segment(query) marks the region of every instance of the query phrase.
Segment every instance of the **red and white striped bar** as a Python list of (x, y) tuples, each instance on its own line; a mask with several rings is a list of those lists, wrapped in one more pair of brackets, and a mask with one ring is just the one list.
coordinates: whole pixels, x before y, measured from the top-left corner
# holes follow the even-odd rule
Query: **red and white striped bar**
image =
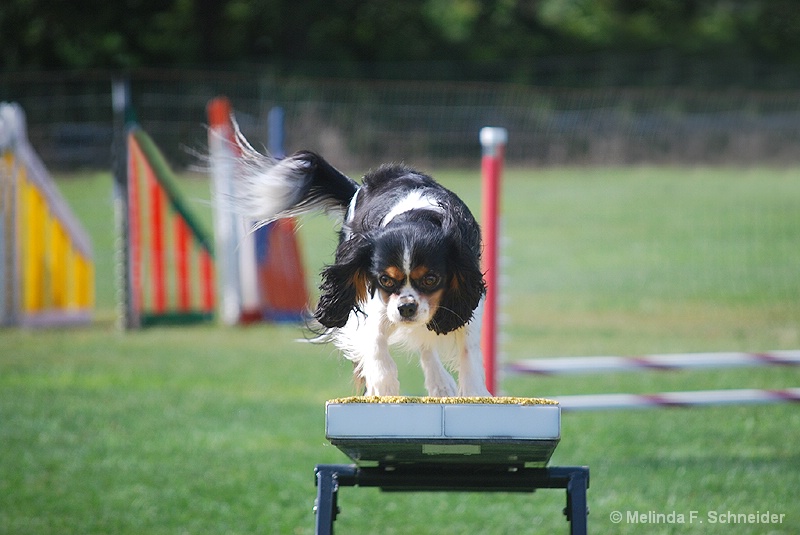
[(796, 403), (800, 402), (800, 387), (774, 390), (744, 389), (698, 391), (672, 392), (653, 394), (610, 394), (555, 396), (553, 399), (558, 402), (563, 411), (587, 411), (602, 410), (683, 407), (698, 407), (702, 406), (762, 404), (792, 402)]
[(521, 373), (545, 375), (568, 374), (587, 374), (657, 370), (688, 370), (747, 367), (774, 366), (800, 366), (800, 350), (782, 350), (756, 353), (735, 352), (667, 354), (632, 357), (610, 356), (574, 357), (530, 359), (510, 363), (504, 368), (507, 373)]

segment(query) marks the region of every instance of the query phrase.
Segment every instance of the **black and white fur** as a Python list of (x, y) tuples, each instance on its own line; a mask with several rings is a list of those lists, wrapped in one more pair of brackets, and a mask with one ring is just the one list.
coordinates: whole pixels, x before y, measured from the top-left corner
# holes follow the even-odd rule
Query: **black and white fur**
[[(419, 352), (429, 396), (489, 396), (485, 384), (480, 347), (480, 327), (485, 284), (480, 267), (480, 229), (468, 208), (457, 196), (426, 175), (404, 165), (384, 165), (364, 176), (361, 185), (341, 173), (317, 154), (305, 150), (279, 161), (256, 152), (239, 133), (239, 205), (245, 216), (264, 223), (317, 210), (340, 212), (343, 220), (334, 262), (322, 269), (321, 295), (313, 317), (326, 329), (324, 338), (333, 341), (354, 364), (356, 382), (365, 386), (365, 395), (395, 396), (400, 394), (397, 368), (388, 347), (398, 345)], [(457, 383), (445, 366), (458, 371)]]

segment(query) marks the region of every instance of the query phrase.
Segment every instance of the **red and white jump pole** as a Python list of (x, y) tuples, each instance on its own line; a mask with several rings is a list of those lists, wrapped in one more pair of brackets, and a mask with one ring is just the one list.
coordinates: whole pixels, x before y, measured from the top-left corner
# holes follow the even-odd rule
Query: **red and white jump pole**
[(487, 293), (483, 310), (481, 347), (483, 355), (486, 386), (490, 393), (496, 394), (496, 358), (497, 300), (499, 291), (498, 284), (498, 234), (501, 181), (507, 136), (507, 129), (496, 127), (483, 127), (480, 132), (480, 140), (482, 148), (482, 214), (481, 221), (484, 247), (483, 256), (483, 267), (487, 288)]
[[(522, 373), (543, 375), (616, 373), (623, 372), (690, 370), (775, 366), (800, 366), (800, 350), (777, 350), (766, 352), (753, 353), (737, 352), (645, 355), (637, 357), (606, 356), (530, 359), (511, 363), (504, 369), (510, 373)], [(744, 389), (672, 392), (649, 394), (632, 394), (624, 393), (554, 396), (564, 411), (576, 411), (726, 405), (737, 404), (800, 403), (800, 388), (785, 388), (781, 389)]]
[(564, 411), (584, 411), (626, 409), (659, 408), (678, 408), (708, 406), (787, 403), (800, 403), (800, 388), (769, 389), (744, 389), (670, 392), (651, 394), (603, 394), (558, 396), (554, 397)]
[(667, 354), (648, 355), (633, 357), (611, 356), (596, 356), (528, 359), (511, 363), (504, 369), (510, 373), (519, 373), (545, 375), (568, 374), (590, 374), (655, 370), (679, 370), (774, 366), (800, 366), (800, 350), (778, 350), (757, 353), (735, 352), (701, 353)]

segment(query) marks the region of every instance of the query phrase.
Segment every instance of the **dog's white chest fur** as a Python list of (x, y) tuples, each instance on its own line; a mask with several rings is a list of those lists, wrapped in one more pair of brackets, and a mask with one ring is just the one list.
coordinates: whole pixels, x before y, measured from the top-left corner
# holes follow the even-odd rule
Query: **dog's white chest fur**
[[(366, 386), (366, 395), (391, 396), (401, 395), (397, 367), (390, 353), (391, 347), (418, 353), (425, 380), (425, 386), (430, 396), (439, 397), (462, 396), (490, 396), (485, 386), (480, 346), (480, 331), (484, 300), (481, 301), (471, 321), (461, 328), (444, 335), (436, 334), (421, 323), (405, 325), (390, 322), (386, 314), (386, 306), (378, 296), (371, 298), (362, 313), (352, 312), (345, 326), (336, 330), (333, 336), (333, 342), (356, 367), (356, 374), (364, 378)], [(453, 378), (448, 369), (458, 371), (458, 384)]]

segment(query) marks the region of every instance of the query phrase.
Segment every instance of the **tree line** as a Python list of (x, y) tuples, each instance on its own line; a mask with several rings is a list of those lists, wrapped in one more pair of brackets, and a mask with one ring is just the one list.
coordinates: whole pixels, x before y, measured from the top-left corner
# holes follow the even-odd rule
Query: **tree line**
[(285, 66), (333, 63), (344, 64), (463, 62), (506, 65), (505, 77), (519, 76), (527, 60), (544, 57), (594, 54), (667, 53), (686, 58), (726, 58), (794, 64), (800, 60), (800, 10), (794, 0), (81, 0), (73, 2), (46, 0), (4, 0), (0, 9), (0, 69), (9, 72), (20, 70), (167, 67), (232, 67), (262, 64)]

